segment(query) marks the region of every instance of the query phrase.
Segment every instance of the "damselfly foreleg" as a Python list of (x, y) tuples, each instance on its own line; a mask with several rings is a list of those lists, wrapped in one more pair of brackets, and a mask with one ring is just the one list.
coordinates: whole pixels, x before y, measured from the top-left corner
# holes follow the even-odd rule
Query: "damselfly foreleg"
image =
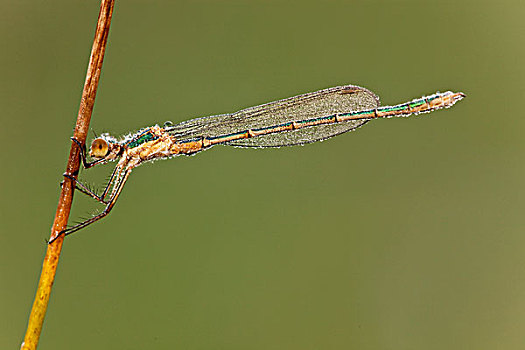
[(86, 151), (85, 144), (83, 144), (74, 137), (71, 137), (71, 139), (78, 147), (80, 151), (80, 158), (83, 165), (85, 169), (88, 169), (96, 165), (101, 164), (108, 162), (104, 159), (99, 159), (92, 162), (88, 162), (86, 156)]

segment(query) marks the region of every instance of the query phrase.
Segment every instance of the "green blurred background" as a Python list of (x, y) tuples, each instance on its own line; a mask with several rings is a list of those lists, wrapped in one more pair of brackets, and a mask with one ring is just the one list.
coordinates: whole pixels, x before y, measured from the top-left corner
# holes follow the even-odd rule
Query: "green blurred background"
[[(395, 104), (439, 90), (463, 91), (469, 96), (453, 108), (417, 118), (380, 120), (352, 133), (304, 147), (263, 150), (218, 147), (194, 156), (147, 164), (135, 170), (111, 216), (66, 239), (39, 349), (525, 349), (525, 236), (523, 230), (523, 128), (525, 9), (524, 1), (415, 1), (117, 1), (97, 100), (91, 124), (96, 131), (121, 135), (148, 125), (228, 112), (318, 89), (350, 83), (367, 87), (381, 96), (383, 104)], [(17, 349), (24, 335), (55, 210), (97, 18), (99, 1), (2, 1), (0, 14), (1, 224), (0, 349)], [(72, 220), (88, 215), (96, 207), (77, 193)], [(110, 170), (109, 166), (80, 174), (82, 178), (99, 182)]]

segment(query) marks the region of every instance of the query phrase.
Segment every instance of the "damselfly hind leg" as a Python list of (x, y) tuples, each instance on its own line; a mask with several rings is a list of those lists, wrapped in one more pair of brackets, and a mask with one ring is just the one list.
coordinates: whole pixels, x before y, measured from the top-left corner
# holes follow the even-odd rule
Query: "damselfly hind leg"
[(113, 173), (120, 173), (123, 175), (115, 177), (113, 174), (113, 180), (118, 178), (118, 180), (112, 192), (112, 195), (106, 206), (102, 212), (96, 215), (91, 218), (58, 233), (55, 237), (48, 241), (48, 245), (49, 244), (53, 243), (56, 239), (62, 235), (66, 236), (75, 232), (103, 218), (108, 215), (115, 204), (121, 192), (123, 187), (129, 176), (131, 169), (126, 169), (122, 174), (121, 171), (116, 171)]

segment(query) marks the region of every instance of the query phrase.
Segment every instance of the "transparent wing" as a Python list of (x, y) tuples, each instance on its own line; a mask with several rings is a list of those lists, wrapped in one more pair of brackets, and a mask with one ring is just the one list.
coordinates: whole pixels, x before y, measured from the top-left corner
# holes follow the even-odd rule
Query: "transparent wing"
[[(201, 118), (186, 121), (174, 126), (166, 127), (166, 131), (180, 141), (202, 138), (212, 138), (255, 129), (265, 128), (289, 122), (309, 119), (343, 113), (373, 109), (379, 107), (379, 99), (373, 92), (361, 87), (348, 85), (346, 86), (334, 87), (288, 98), (245, 109), (235, 113)], [(246, 147), (276, 147), (303, 144), (323, 140), (354, 129), (365, 123), (369, 120), (351, 120), (334, 124), (313, 126), (305, 128), (276, 133), (262, 135), (250, 138), (224, 142), (228, 145)]]

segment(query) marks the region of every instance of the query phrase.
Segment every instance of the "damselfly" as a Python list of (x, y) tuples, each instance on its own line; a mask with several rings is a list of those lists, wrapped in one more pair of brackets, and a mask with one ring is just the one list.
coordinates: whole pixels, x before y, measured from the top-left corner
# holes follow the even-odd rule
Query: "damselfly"
[[(275, 147), (301, 145), (326, 139), (355, 129), (375, 118), (404, 117), (450, 107), (466, 96), (460, 92), (454, 93), (449, 91), (419, 98), (399, 105), (380, 107), (379, 98), (372, 92), (362, 87), (347, 85), (313, 92), (245, 109), (235, 113), (194, 119), (175, 125), (167, 121), (162, 128), (157, 125), (142, 129), (119, 140), (107, 134), (103, 134), (92, 141), (89, 154), (93, 161), (88, 163), (84, 146), (75, 140), (81, 150), (81, 159), (85, 169), (112, 161), (118, 161), (108, 183), (101, 194), (97, 194), (77, 180), (75, 188), (105, 205), (105, 209), (98, 214), (57, 234), (50, 243), (62, 234), (67, 235), (77, 231), (99, 220), (109, 214), (116, 202), (132, 170), (144, 162), (181, 155), (190, 155), (219, 144), (242, 147)], [(70, 175), (65, 174), (68, 178), (75, 179)]]

